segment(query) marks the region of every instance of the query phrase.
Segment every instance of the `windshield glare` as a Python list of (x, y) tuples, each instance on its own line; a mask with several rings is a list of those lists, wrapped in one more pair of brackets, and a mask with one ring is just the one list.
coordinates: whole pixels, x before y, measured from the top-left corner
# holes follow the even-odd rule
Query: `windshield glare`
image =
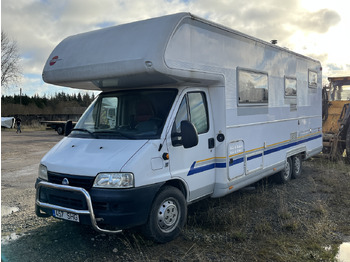
[(91, 105), (83, 115), (73, 130), (70, 136), (80, 137), (118, 139), (155, 139), (159, 138), (168, 115), (177, 93), (176, 89), (160, 89), (155, 90), (144, 90), (122, 91), (107, 93), (102, 93)]

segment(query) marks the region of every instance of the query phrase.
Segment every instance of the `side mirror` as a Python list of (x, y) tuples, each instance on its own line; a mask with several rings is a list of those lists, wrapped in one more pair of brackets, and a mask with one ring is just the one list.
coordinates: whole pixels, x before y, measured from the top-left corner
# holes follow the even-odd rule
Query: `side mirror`
[(172, 136), (172, 142), (173, 146), (178, 146), (183, 145), (185, 149), (186, 148), (191, 148), (197, 145), (198, 143), (198, 136), (197, 131), (195, 127), (190, 121), (186, 120), (185, 120), (181, 122), (181, 133), (173, 133)]
[(65, 125), (64, 131), (64, 135), (67, 136), (70, 134), (73, 128), (73, 125), (72, 120), (68, 120)]

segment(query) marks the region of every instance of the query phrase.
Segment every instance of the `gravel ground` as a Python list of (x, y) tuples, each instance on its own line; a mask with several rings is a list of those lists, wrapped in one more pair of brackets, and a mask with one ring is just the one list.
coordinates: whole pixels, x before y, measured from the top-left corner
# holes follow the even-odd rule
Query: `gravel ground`
[[(342, 241), (349, 241), (350, 229), (349, 223), (350, 211), (349, 193), (340, 194), (336, 191), (346, 190), (350, 184), (350, 168), (344, 167), (340, 170), (334, 170), (334, 165), (323, 164), (318, 160), (304, 162), (303, 177), (291, 181), (287, 185), (267, 184), (263, 183), (234, 193), (222, 198), (204, 200), (189, 207), (188, 222), (183, 234), (177, 239), (167, 244), (159, 245), (143, 238), (136, 229), (127, 231), (117, 235), (99, 234), (89, 227), (50, 218), (37, 218), (34, 213), (35, 183), (39, 161), (48, 150), (62, 138), (53, 131), (24, 131), (20, 134), (6, 130), (1, 132), (1, 233), (2, 261), (162, 261), (332, 261), (328, 253), (334, 254)], [(323, 246), (321, 251), (314, 246)], [(337, 177), (336, 182), (328, 178)], [(310, 241), (313, 245), (305, 248)]]

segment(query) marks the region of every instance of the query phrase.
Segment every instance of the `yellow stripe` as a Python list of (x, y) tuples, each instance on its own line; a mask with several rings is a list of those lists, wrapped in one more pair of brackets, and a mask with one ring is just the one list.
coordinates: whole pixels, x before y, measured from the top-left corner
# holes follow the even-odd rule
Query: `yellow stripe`
[(245, 153), (246, 152), (241, 152), (236, 154), (230, 155), (228, 156), (231, 157), (232, 157), (240, 155)]
[(268, 147), (269, 147), (277, 145), (288, 142), (292, 141), (290, 140), (287, 140), (280, 142), (269, 145), (265, 146)]
[(198, 163), (207, 161), (215, 159), (217, 157), (214, 157), (210, 158), (202, 160), (196, 161)]
[[(259, 150), (264, 149), (264, 147), (260, 147), (258, 148), (257, 148), (246, 151), (231, 155), (229, 155), (229, 158), (237, 156), (242, 154), (246, 154), (251, 152)], [(226, 157), (213, 157), (206, 159), (197, 161), (195, 162), (199, 163), (215, 159), (226, 159)], [(289, 140), (285, 140), (277, 143), (271, 144), (266, 146), (266, 148), (274, 146), (285, 143), (291, 142), (290, 138)], [(297, 140), (299, 140), (306, 137), (316, 135), (321, 133), (321, 131), (318, 131), (318, 132), (302, 136), (298, 137)]]

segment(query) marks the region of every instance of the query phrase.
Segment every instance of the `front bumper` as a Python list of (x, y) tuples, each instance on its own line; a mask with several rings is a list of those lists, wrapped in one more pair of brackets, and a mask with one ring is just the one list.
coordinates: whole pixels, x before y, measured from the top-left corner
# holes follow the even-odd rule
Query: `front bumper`
[[(118, 233), (123, 229), (138, 226), (146, 223), (153, 199), (163, 183), (160, 183), (142, 187), (127, 189), (110, 189), (92, 188), (88, 190), (83, 188), (51, 183), (38, 179), (36, 185), (36, 201), (35, 206), (36, 214), (40, 217), (47, 217), (53, 215), (53, 210), (58, 210), (78, 214), (81, 218), (81, 223), (90, 224), (96, 231), (106, 233)], [(119, 229), (115, 230), (104, 229), (105, 225), (109, 225)]]

